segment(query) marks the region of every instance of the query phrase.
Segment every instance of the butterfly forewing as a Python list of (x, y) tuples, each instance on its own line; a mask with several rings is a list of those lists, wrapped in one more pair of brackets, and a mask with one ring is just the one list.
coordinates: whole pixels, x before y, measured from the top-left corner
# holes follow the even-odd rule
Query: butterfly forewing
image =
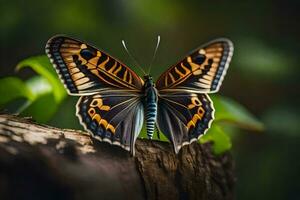
[(182, 93), (171, 94), (160, 96), (158, 103), (158, 111), (157, 124), (160, 131), (173, 143), (176, 154), (184, 144), (185, 145), (197, 140), (200, 136), (204, 134), (209, 127), (213, 120), (214, 116), (214, 110), (212, 102), (209, 97), (205, 94), (201, 94), (191, 93), (182, 92)]
[(76, 95), (85, 94), (91, 94), (100, 90), (104, 91), (119, 90), (133, 92), (140, 92), (143, 85), (143, 80), (130, 69), (120, 62), (110, 56), (106, 53), (95, 48), (83, 42), (70, 38), (62, 36), (56, 36), (47, 41), (46, 50), (47, 54), (57, 71), (70, 94)]
[(177, 91), (188, 91), (198, 93), (209, 93), (218, 91), (226, 72), (233, 53), (233, 45), (229, 40), (225, 39), (219, 39), (206, 44), (191, 53), (187, 56), (180, 62), (172, 67), (160, 76), (156, 84), (157, 89), (162, 93), (165, 93)]

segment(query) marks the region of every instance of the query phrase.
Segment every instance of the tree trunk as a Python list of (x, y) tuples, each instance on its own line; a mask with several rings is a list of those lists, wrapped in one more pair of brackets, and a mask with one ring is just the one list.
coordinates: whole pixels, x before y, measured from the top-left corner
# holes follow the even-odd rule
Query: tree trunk
[(174, 152), (170, 143), (138, 139), (136, 143), (136, 157), (131, 157), (129, 153), (118, 147), (94, 139), (83, 131), (60, 129), (36, 123), (27, 118), (22, 118), (12, 115), (1, 114), (0, 119), (0, 199), (95, 199), (199, 199), (203, 200), (212, 199), (233, 199), (233, 193), (235, 178), (233, 172), (233, 161), (229, 152), (216, 157), (211, 150), (211, 144), (200, 145), (197, 141), (190, 145), (184, 146), (177, 156)]

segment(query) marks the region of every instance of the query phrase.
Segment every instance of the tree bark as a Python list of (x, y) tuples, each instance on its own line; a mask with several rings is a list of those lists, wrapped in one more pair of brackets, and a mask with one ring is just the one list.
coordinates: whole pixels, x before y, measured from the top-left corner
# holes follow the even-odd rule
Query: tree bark
[(27, 118), (21, 118), (17, 116), (2, 114), (0, 118), (0, 199), (110, 199), (198, 199), (202, 200), (213, 199), (219, 200), (228, 199), (233, 199), (233, 193), (235, 180), (233, 160), (229, 152), (219, 156), (214, 155), (211, 150), (211, 144), (200, 144), (195, 142), (188, 146), (184, 146), (177, 156), (169, 143), (163, 142), (138, 139), (136, 143), (136, 154), (133, 158), (129, 153), (119, 147), (104, 143), (90, 137), (88, 133), (77, 130), (60, 129), (38, 124)]

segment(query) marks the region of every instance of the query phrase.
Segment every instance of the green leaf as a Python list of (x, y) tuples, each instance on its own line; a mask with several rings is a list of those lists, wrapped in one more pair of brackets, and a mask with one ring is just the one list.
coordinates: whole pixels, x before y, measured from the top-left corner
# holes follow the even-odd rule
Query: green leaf
[[(249, 38), (240, 38), (239, 41), (235, 47), (238, 50), (236, 54), (237, 58), (234, 62), (236, 62), (236, 67), (241, 71), (241, 75), (243, 75), (247, 78), (253, 79), (252, 78), (254, 75), (258, 81), (260, 79), (266, 80), (271, 79), (272, 81), (276, 80), (285, 79), (291, 76), (294, 71), (293, 68), (296, 64), (297, 60), (292, 56), (283, 51), (279, 48), (274, 48), (273, 46), (269, 45), (263, 41), (253, 38), (247, 37)], [(289, 68), (291, 70), (285, 70)]]
[(31, 57), (22, 61), (17, 65), (16, 69), (19, 70), (25, 67), (29, 67), (46, 79), (48, 80), (52, 87), (55, 100), (59, 102), (66, 97), (66, 91), (63, 86), (58, 77), (52, 65), (47, 57), (48, 56), (34, 56), (36, 57)]
[[(32, 98), (27, 100), (22, 106), (18, 108), (18, 113), (20, 113), (22, 112), (28, 107), (37, 99), (41, 96), (48, 93), (52, 93), (52, 88), (50, 84), (46, 79), (41, 76), (36, 76), (32, 78), (31, 78), (25, 82), (26, 89), (30, 91), (32, 95)], [(56, 102), (54, 103), (58, 104), (58, 102)]]
[(33, 100), (34, 98), (34, 94), (28, 89), (26, 85), (21, 79), (13, 77), (6, 77), (8, 78), (4, 78), (0, 79), (0, 94), (1, 96), (0, 101), (0, 105), (3, 105), (15, 99), (22, 97), (26, 98), (29, 100)]
[(33, 98), (25, 103), (20, 109), (22, 116), (31, 116), (39, 122), (46, 122), (50, 120), (56, 112), (59, 106), (62, 101), (66, 96), (66, 91), (60, 81), (54, 69), (46, 56), (37, 56), (26, 59), (22, 61), (18, 64), (16, 69), (19, 70), (25, 67), (29, 67), (31, 68), (40, 75), (32, 78), (27, 81), (26, 82), (27, 89), (33, 94)]
[(40, 76), (36, 76), (24, 82), (18, 78), (11, 77), (0, 79), (0, 94), (1, 96), (0, 101), (0, 105), (6, 104), (20, 97), (23, 97), (27, 99), (27, 101), (17, 108), (17, 113), (21, 112), (21, 116), (31, 116), (39, 122), (47, 122), (54, 115), (57, 110), (59, 104), (54, 97), (50, 83), (44, 78)]
[(50, 120), (56, 112), (61, 102), (56, 100), (54, 96), (53, 89), (51, 85), (48, 80), (41, 76), (36, 76), (26, 81), (26, 84), (29, 90), (34, 94), (34, 98), (32, 102), (28, 102), (22, 107), (21, 111), (21, 115), (26, 116), (32, 116), (35, 120), (39, 122), (44, 123)]
[(35, 76), (29, 79), (25, 82), (27, 87), (31, 92), (34, 96), (35, 98), (46, 93), (50, 93), (54, 90), (53, 89), (51, 85), (48, 81), (48, 80), (41, 76)]
[[(155, 130), (153, 136), (152, 140), (153, 138), (153, 140), (164, 141), (169, 142), (169, 141), (166, 136), (162, 133), (160, 131), (159, 135), (159, 139), (158, 137), (157, 130)], [(147, 135), (145, 126), (143, 126), (141, 131), (138, 137), (141, 138), (148, 138)]]
[(213, 150), (215, 154), (221, 154), (226, 151), (230, 149), (232, 145), (231, 143), (231, 139), (229, 137), (219, 125), (213, 124), (213, 126), (209, 129), (207, 133), (200, 138), (200, 143), (213, 142)]
[(16, 110), (17, 113), (21, 113), (24, 116), (30, 116), (34, 117), (37, 121), (41, 122), (45, 122), (49, 120), (53, 115), (56, 111), (58, 106), (58, 102), (54, 98), (52, 92), (52, 88), (48, 81), (44, 78), (40, 76), (36, 76), (24, 82), (18, 78), (11, 77), (0, 79), (0, 93), (2, 98), (0, 98), (0, 105), (6, 104), (20, 97), (25, 97), (26, 101), (18, 106)]
[(236, 102), (232, 100), (225, 97), (222, 97), (218, 95), (213, 95), (211, 96), (216, 111), (215, 114), (215, 123), (218, 123), (223, 122), (235, 125), (241, 128), (248, 129), (248, 130), (261, 131), (264, 129), (264, 125), (259, 121), (249, 112), (242, 106)]
[(52, 118), (56, 111), (57, 111), (58, 105), (52, 93), (45, 93), (37, 96), (37, 97), (34, 101), (27, 105), (25, 109), (22, 111), (21, 116), (32, 116), (37, 122), (44, 123), (48, 121)]

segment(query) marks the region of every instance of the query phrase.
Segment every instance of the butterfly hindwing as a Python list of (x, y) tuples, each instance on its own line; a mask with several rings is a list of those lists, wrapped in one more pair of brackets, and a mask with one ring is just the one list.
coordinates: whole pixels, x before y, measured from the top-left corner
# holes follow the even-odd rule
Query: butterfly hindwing
[(99, 94), (88, 96), (82, 96), (79, 100), (77, 104), (77, 115), (79, 118), (82, 125), (90, 132), (96, 137), (104, 141), (114, 144), (119, 145), (125, 149), (129, 151), (130, 150), (134, 155), (134, 144), (137, 137), (141, 130), (143, 122), (144, 113), (143, 109), (143, 105), (141, 102), (140, 97), (136, 96), (125, 96), (118, 94), (111, 93), (111, 94), (102, 96)]
[(158, 109), (157, 124), (160, 131), (173, 143), (176, 154), (184, 144), (188, 144), (199, 139), (200, 136), (204, 134), (209, 127), (213, 120), (214, 116), (214, 110), (212, 102), (207, 94), (202, 94), (190, 93), (183, 92), (181, 93), (161, 95), (158, 100)]
[(143, 85), (143, 80), (138, 76), (129, 68), (106, 53), (95, 48), (83, 42), (63, 36), (55, 36), (48, 41), (46, 47), (46, 52), (61, 78), (69, 94), (77, 95), (92, 94), (95, 92), (102, 91), (121, 90), (133, 92), (139, 92)]
[(162, 93), (174, 92), (175, 91), (179, 92), (184, 90), (197, 93), (210, 93), (218, 91), (226, 72), (233, 53), (233, 45), (230, 40), (224, 39), (217, 39), (202, 46), (191, 53), (187, 56), (180, 62), (172, 67), (160, 76), (156, 84), (157, 89)]

